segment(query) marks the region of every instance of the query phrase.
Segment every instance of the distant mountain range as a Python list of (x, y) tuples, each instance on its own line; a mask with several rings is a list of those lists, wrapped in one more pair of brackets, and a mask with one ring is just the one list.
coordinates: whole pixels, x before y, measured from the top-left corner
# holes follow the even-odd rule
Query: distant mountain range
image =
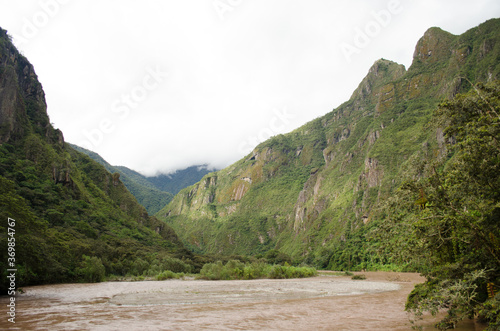
[(205, 165), (196, 165), (175, 172), (171, 174), (148, 177), (126, 167), (122, 166), (114, 166), (110, 164), (98, 154), (94, 152), (73, 144), (68, 144), (78, 151), (87, 155), (105, 167), (110, 173), (120, 173), (120, 179), (141, 205), (145, 207), (149, 214), (153, 215), (170, 202), (177, 193), (182, 189), (195, 183), (208, 173), (215, 171), (215, 169), (210, 169)]

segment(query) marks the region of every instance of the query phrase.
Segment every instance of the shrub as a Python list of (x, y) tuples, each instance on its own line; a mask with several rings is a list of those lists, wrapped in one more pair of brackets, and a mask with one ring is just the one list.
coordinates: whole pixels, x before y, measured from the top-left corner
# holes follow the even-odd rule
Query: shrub
[(365, 280), (366, 278), (367, 277), (363, 274), (358, 274), (360, 275), (355, 275), (350, 278), (353, 280)]
[(157, 280), (162, 281), (160, 280), (174, 279), (178, 279), (184, 277), (184, 273), (176, 273), (170, 270), (165, 270), (157, 275), (156, 278)]
[(284, 267), (280, 265), (274, 265), (268, 274), (268, 278), (275, 279), (283, 279), (287, 278), (287, 276), (286, 267)]
[(80, 264), (80, 268), (77, 268), (77, 273), (84, 281), (94, 283), (103, 281), (105, 276), (105, 268), (100, 258), (94, 256), (90, 257), (85, 255), (82, 255), (83, 260)]

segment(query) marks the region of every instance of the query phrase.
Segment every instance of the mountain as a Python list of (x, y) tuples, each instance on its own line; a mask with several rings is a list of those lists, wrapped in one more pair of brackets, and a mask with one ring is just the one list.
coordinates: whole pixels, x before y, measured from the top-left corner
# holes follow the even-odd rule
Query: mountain
[(113, 166), (103, 159), (99, 154), (76, 145), (70, 144), (74, 149), (87, 155), (97, 162), (104, 166), (109, 172), (120, 174), (120, 179), (141, 205), (145, 207), (148, 213), (152, 215), (156, 213), (171, 201), (174, 195), (182, 189), (195, 183), (200, 180), (203, 176), (210, 172), (207, 166), (193, 166), (180, 170), (168, 175), (163, 174), (155, 176), (148, 177), (126, 167), (122, 166)]
[[(104, 167), (65, 143), (62, 131), (53, 128), (48, 117), (44, 92), (32, 65), (15, 48), (5, 30), (0, 29), (0, 216), (0, 232), (4, 234), (0, 239), (2, 250), (0, 291), (6, 291), (6, 270), (16, 268), (16, 286), (57, 282), (98, 281), (106, 275), (140, 275), (166, 269), (189, 272), (193, 270), (192, 254), (186, 250), (171, 227), (149, 215), (126, 188), (117, 175), (109, 173)], [(9, 261), (7, 254), (7, 243), (15, 250), (9, 249)]]
[(356, 265), (361, 268), (368, 263), (387, 263), (374, 252), (346, 251), (363, 241), (368, 230), (375, 224), (379, 207), (394, 194), (418, 159), (429, 154), (444, 158), (446, 150), (443, 128), (430, 126), (432, 114), (440, 102), (471, 89), (472, 83), (487, 82), (500, 78), (500, 19), (492, 19), (458, 36), (454, 35), (435, 27), (429, 29), (417, 43), (411, 66), (406, 70), (404, 66), (384, 59), (375, 62), (348, 101), (329, 113), (287, 134), (275, 136), (256, 147), (252, 153), (227, 168), (208, 174), (198, 183), (180, 191), (168, 205), (156, 215), (173, 227), (187, 247), (198, 252), (257, 255), (276, 249), (291, 256), (294, 260), (313, 263), (320, 267), (350, 268)]
[(113, 166), (103, 159), (99, 154), (75, 145), (70, 144), (72, 148), (87, 155), (95, 161), (103, 166), (111, 173), (118, 173), (120, 176), (120, 180), (127, 188), (142, 206), (144, 206), (149, 214), (154, 214), (171, 201), (174, 195), (169, 192), (161, 191), (148, 181), (145, 177), (138, 173), (125, 167)]
[(146, 177), (146, 180), (160, 190), (173, 193), (174, 195), (184, 188), (190, 186), (194, 184), (200, 180), (207, 174), (216, 170), (211, 168), (207, 165), (195, 165), (187, 168), (178, 170), (173, 173), (169, 174), (162, 174), (155, 176), (150, 177)]

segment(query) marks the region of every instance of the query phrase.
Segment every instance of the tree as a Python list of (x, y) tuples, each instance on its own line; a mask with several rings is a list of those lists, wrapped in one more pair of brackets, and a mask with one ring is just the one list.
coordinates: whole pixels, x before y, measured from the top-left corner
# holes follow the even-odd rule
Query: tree
[(85, 281), (93, 283), (103, 281), (105, 276), (105, 269), (100, 258), (94, 256), (90, 257), (85, 255), (82, 256), (82, 261), (80, 264), (80, 268), (77, 269), (77, 273), (82, 276)]

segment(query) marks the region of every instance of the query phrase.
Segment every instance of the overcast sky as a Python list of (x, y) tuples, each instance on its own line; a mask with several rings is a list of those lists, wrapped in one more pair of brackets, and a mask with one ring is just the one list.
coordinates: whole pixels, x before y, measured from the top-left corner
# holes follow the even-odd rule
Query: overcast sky
[(375, 61), (382, 57), (410, 67), (415, 44), (429, 27), (438, 26), (454, 34), (460, 34), (490, 18), (500, 17), (500, 0), (421, 1), (373, 0), (346, 1), (310, 0), (57, 0), (0, 0), (0, 25), (14, 37), (14, 43), (34, 66), (45, 91), (51, 122), (64, 133), (65, 140), (97, 152), (113, 165), (123, 165), (148, 175), (205, 163), (221, 168), (241, 159), (259, 143), (270, 136), (291, 131), (311, 120), (327, 113), (347, 100)]

